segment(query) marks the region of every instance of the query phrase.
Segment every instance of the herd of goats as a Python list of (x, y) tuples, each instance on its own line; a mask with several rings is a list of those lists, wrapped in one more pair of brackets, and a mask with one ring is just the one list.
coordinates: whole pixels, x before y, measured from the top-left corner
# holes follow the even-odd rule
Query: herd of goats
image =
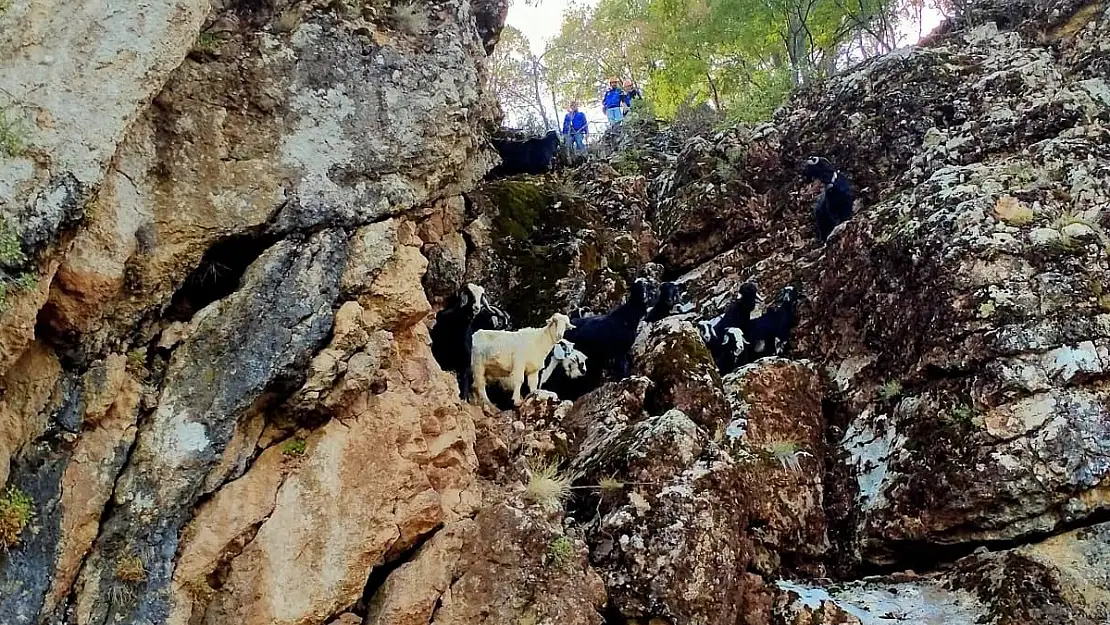
[[(630, 375), (630, 354), (641, 322), (651, 323), (682, 312), (680, 286), (669, 281), (657, 287), (652, 281), (642, 278), (634, 281), (627, 300), (607, 314), (571, 317), (561, 313), (552, 314), (543, 327), (512, 330), (509, 316), (489, 300), (483, 288), (470, 283), (453, 296), (438, 314), (430, 332), (433, 354), (442, 369), (456, 373), (461, 396), (468, 401), (476, 392), (484, 406), (493, 406), (488, 390), (511, 394), (512, 406), (519, 406), (527, 392), (543, 390), (555, 393), (561, 399), (574, 400), (601, 385), (606, 373), (612, 381), (623, 379)], [(794, 287), (786, 287), (761, 315), (752, 319), (752, 313), (762, 301), (755, 283), (747, 282), (740, 287), (739, 296), (718, 317), (698, 322), (699, 332), (722, 376), (758, 359), (783, 354), (796, 321), (797, 297)]]

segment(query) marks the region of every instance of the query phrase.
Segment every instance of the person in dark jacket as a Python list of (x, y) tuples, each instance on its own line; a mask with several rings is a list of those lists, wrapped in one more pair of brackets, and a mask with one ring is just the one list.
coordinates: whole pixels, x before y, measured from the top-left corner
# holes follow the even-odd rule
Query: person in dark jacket
[(623, 118), (623, 108), (622, 108), (624, 93), (620, 87), (620, 83), (615, 77), (609, 81), (610, 88), (605, 94), (602, 101), (602, 107), (608, 120), (610, 127), (619, 124)]
[(572, 147), (574, 151), (580, 152), (585, 150), (585, 138), (588, 133), (588, 122), (585, 114), (579, 110), (577, 102), (572, 102), (569, 110), (564, 119), (562, 131), (564, 138)]
[(622, 100), (622, 105), (627, 109), (631, 109), (634, 100), (641, 100), (642, 96), (640, 91), (631, 80), (624, 80), (624, 94)]

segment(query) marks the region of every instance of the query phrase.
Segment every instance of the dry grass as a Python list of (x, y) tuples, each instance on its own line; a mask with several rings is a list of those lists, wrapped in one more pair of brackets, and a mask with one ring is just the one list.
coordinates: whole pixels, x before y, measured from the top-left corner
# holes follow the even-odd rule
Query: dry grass
[(1017, 226), (1025, 225), (1033, 221), (1035, 215), (1032, 209), (1026, 206), (1019, 200), (1012, 196), (1007, 195), (999, 198), (995, 207), (995, 214), (1001, 220), (1009, 224)]
[(116, 578), (121, 581), (130, 584), (138, 584), (146, 581), (146, 571), (142, 559), (137, 555), (131, 553), (120, 558), (117, 562), (115, 572)]
[(392, 18), (398, 30), (414, 36), (423, 33), (428, 27), (428, 19), (418, 3), (414, 2), (401, 2), (393, 6), (392, 13)]
[(544, 462), (533, 468), (530, 465), (527, 469), (529, 479), (525, 492), (525, 498), (530, 502), (551, 510), (556, 510), (562, 508), (572, 492), (572, 483), (581, 476), (576, 473), (564, 473), (560, 471), (557, 463), (551, 462)]

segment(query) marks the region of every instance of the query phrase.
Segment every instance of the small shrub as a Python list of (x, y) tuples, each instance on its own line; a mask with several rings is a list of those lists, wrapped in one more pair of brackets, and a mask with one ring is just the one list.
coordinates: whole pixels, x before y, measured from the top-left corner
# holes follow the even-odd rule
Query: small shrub
[(15, 157), (21, 155), (26, 148), (27, 129), (17, 115), (11, 108), (0, 109), (0, 156)]
[(12, 0), (0, 0), (0, 16), (10, 9)]
[(565, 567), (572, 563), (575, 553), (574, 544), (567, 536), (562, 536), (555, 539), (549, 544), (545, 558), (545, 564), (561, 567)]
[(14, 283), (16, 288), (23, 291), (30, 291), (35, 289), (38, 285), (37, 278), (33, 272), (26, 272), (21, 274)]
[(21, 534), (30, 522), (33, 515), (33, 501), (19, 489), (14, 486), (9, 486), (0, 497), (0, 551), (4, 551), (16, 545)]
[(146, 572), (144, 564), (141, 558), (137, 555), (132, 553), (121, 557), (117, 562), (115, 572), (116, 578), (121, 581), (128, 584), (140, 584), (146, 580)]
[(895, 380), (891, 380), (880, 386), (879, 397), (884, 401), (889, 401), (898, 398), (902, 393), (903, 389), (899, 381)]
[(221, 39), (216, 33), (201, 32), (198, 37), (195, 46), (196, 50), (209, 54), (213, 54), (217, 52)]
[(306, 451), (306, 442), (304, 439), (297, 437), (285, 442), (282, 447), (282, 454), (287, 457), (300, 457), (304, 455)]
[(535, 468), (528, 467), (529, 480), (526, 488), (525, 497), (528, 501), (548, 509), (555, 510), (561, 508), (571, 493), (573, 482), (578, 478), (578, 474), (564, 474), (560, 472), (556, 463), (544, 463)]
[(951, 412), (951, 421), (961, 426), (970, 427), (974, 425), (975, 411), (971, 405), (965, 403), (957, 406)]
[(393, 6), (392, 13), (393, 20), (399, 30), (410, 35), (418, 35), (424, 32), (428, 26), (428, 19), (425, 13), (421, 9), (417, 1), (411, 2), (402, 2)]

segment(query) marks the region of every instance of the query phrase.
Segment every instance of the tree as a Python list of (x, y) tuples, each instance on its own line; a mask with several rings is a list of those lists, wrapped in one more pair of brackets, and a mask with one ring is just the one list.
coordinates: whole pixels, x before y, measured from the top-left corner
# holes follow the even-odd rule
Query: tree
[(556, 127), (548, 105), (552, 104), (553, 99), (547, 78), (547, 70), (542, 61), (542, 57), (533, 53), (527, 39), (522, 32), (511, 26), (505, 26), (499, 41), (488, 61), (488, 88), (497, 98), (511, 123), (528, 130), (545, 130)]

